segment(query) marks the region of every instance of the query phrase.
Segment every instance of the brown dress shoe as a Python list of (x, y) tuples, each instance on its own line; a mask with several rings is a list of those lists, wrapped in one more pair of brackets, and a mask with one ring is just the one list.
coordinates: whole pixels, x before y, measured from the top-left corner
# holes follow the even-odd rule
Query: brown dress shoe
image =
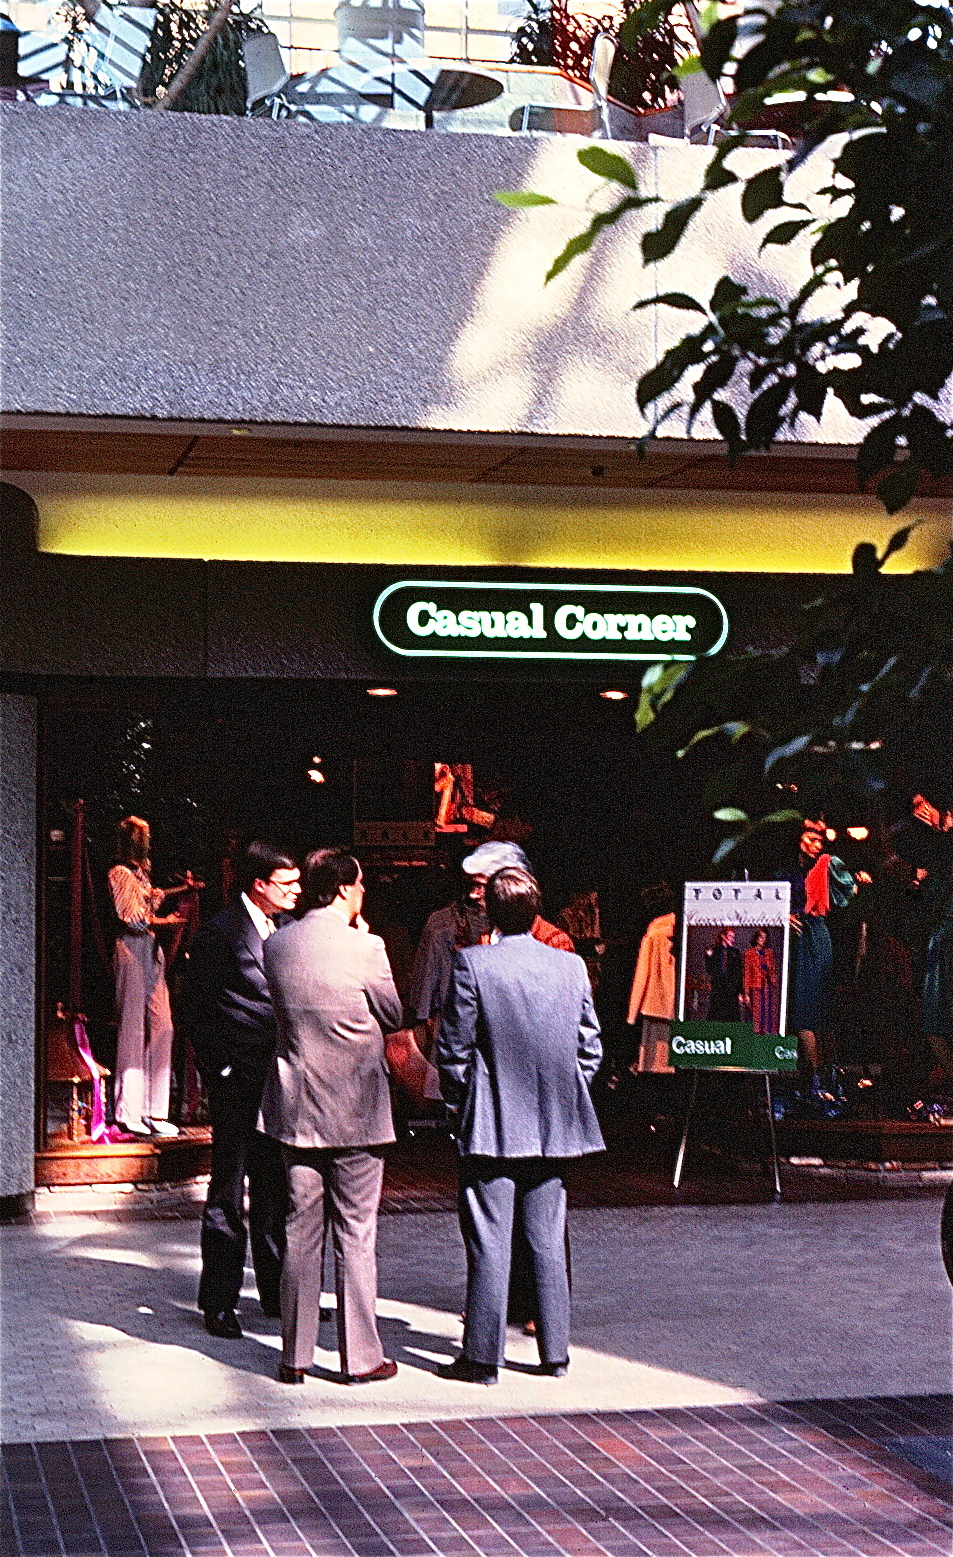
[(299, 1385), (304, 1384), (305, 1370), (294, 1367), (281, 1361), (277, 1375), (278, 1381), (286, 1384)]
[(348, 1385), (381, 1382), (385, 1381), (395, 1377), (399, 1369), (394, 1361), (385, 1358), (380, 1365), (367, 1373), (359, 1374), (344, 1374), (345, 1381)]

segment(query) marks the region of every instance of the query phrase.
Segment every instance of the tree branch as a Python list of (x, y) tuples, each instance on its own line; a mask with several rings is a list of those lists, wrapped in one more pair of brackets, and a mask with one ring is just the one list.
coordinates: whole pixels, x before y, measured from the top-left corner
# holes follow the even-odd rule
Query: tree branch
[(163, 97), (159, 98), (155, 104), (156, 109), (167, 110), (171, 108), (195, 76), (216, 37), (223, 31), (233, 6), (233, 0), (222, 0), (211, 20), (207, 29), (199, 39), (191, 53), (170, 83)]

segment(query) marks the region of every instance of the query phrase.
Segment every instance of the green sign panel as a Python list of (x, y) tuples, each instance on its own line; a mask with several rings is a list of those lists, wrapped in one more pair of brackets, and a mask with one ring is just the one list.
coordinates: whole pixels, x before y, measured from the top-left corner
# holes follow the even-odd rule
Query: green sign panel
[(762, 1072), (792, 1071), (796, 1068), (797, 1056), (796, 1038), (774, 1034), (758, 1034), (750, 1024), (737, 1022), (675, 1020), (670, 1045), (670, 1063), (677, 1068), (757, 1071)]
[(395, 653), (406, 656), (611, 661), (688, 661), (715, 654), (725, 642), (729, 624), (723, 604), (707, 590), (683, 586), (550, 584), (414, 580), (395, 583), (385, 589), (374, 604), (373, 623), (379, 639)]

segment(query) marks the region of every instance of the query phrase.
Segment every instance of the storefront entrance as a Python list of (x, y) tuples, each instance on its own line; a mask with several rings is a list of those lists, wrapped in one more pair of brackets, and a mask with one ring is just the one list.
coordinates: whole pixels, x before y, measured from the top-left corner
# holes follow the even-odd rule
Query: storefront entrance
[[(119, 817), (131, 812), (151, 822), (153, 881), (169, 886), (189, 870), (206, 884), (199, 897), (202, 915), (217, 911), (228, 891), (230, 857), (238, 840), (255, 835), (277, 838), (298, 857), (315, 847), (344, 841), (359, 852), (369, 883), (367, 918), (388, 941), (398, 980), (405, 976), (426, 915), (451, 899), (457, 884), (456, 867), (464, 854), (492, 831), (521, 842), (541, 879), (547, 915), (554, 917), (582, 894), (598, 894), (602, 998), (618, 1023), (639, 924), (639, 891), (652, 881), (690, 868), (692, 829), (683, 827), (690, 796), (678, 801), (679, 772), (650, 770), (637, 750), (633, 696), (602, 697), (637, 690), (623, 683), (442, 680), (409, 682), (396, 677), (386, 689), (352, 681), (103, 681), (47, 685), (41, 721), (41, 1005), (48, 1041), (58, 1005), (69, 1006), (71, 881), (77, 801), (82, 800), (86, 857), (82, 890), (82, 1003), (94, 1057), (111, 1070), (115, 1045), (109, 953), (113, 922), (105, 883)], [(70, 1087), (41, 1076), (38, 1143), (43, 1148), (69, 1131)], [(188, 937), (165, 931), (173, 995)], [(189, 1079), (178, 1056), (175, 1087), (180, 1117), (189, 1117)], [(440, 802), (447, 782), (457, 787), (455, 810)]]

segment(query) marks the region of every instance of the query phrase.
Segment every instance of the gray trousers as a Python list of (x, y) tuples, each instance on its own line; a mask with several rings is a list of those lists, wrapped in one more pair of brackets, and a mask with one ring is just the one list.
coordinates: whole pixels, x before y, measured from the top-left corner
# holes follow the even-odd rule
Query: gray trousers
[(383, 1181), (383, 1154), (378, 1148), (328, 1149), (300, 1149), (285, 1145), (283, 1151), (288, 1178), (289, 1202), (286, 1248), (281, 1280), (283, 1362), (294, 1368), (310, 1368), (317, 1340), (326, 1227), (330, 1226), (335, 1260), (338, 1339), (342, 1373), (361, 1374), (374, 1370), (385, 1358), (376, 1323), (377, 1274), (376, 1257), (377, 1216)]
[(530, 1254), (537, 1299), (537, 1340), (541, 1361), (559, 1363), (568, 1358), (570, 1302), (565, 1244), (566, 1196), (563, 1161), (558, 1159), (497, 1159), (467, 1155), (460, 1161), (459, 1212), (467, 1256), (468, 1276), (463, 1355), (472, 1362), (499, 1367), (504, 1357), (513, 1216), (520, 1216)]

